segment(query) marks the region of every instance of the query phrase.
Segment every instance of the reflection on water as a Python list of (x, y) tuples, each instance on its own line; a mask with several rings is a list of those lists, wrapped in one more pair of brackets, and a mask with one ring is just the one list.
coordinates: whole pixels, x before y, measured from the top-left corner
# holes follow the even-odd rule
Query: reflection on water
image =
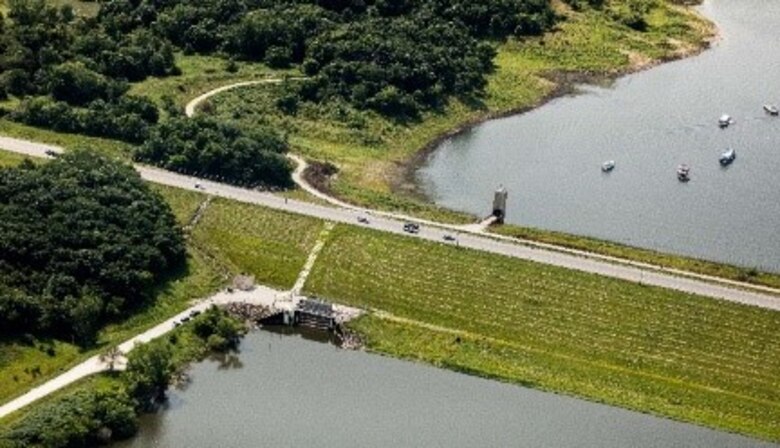
[(750, 439), (610, 407), (361, 352), (344, 351), (328, 343), (320, 343), (295, 335), (258, 331), (248, 334), (241, 346), (241, 368), (223, 368), (234, 363), (212, 359), (193, 366), (190, 384), (183, 390), (173, 391), (164, 410), (143, 418), (140, 435), (118, 447), (242, 447), (274, 446), (359, 447), (622, 447), (648, 447), (732, 448), (773, 446)]
[[(508, 222), (592, 236), (635, 245), (780, 272), (780, 118), (768, 116), (761, 107), (767, 102), (780, 104), (780, 2), (773, 0), (709, 0), (701, 9), (719, 24), (724, 38), (713, 49), (695, 57), (622, 78), (609, 88), (585, 87), (581, 95), (561, 98), (527, 114), (491, 121), (443, 143), (417, 175), (422, 186), (439, 205), (480, 214), (489, 214), (492, 192), (501, 182), (509, 189)], [(717, 158), (727, 147), (734, 147), (738, 156), (733, 165), (722, 169)], [(684, 184), (676, 180), (675, 169), (681, 162), (691, 165), (691, 182)], [(735, 125), (721, 131), (716, 121), (725, 112), (736, 119)], [(599, 168), (605, 160), (616, 160), (616, 170), (604, 175)]]

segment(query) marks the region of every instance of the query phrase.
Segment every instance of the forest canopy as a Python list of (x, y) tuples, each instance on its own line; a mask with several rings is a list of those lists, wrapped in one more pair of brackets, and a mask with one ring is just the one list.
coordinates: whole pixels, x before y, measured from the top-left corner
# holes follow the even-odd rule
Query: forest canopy
[(151, 297), (152, 288), (183, 263), (185, 252), (182, 235), (167, 204), (145, 184), (130, 166), (86, 150), (79, 150), (65, 154), (46, 164), (23, 163), (20, 167), (0, 169), (0, 325), (5, 335), (27, 333), (73, 337), (84, 344), (90, 342), (98, 328), (106, 321), (138, 306)]

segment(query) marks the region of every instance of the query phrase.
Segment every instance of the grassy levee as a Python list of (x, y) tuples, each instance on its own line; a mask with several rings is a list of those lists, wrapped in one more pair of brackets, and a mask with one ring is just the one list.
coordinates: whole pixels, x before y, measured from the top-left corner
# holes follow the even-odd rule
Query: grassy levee
[(221, 263), (230, 274), (245, 272), (254, 275), (257, 283), (287, 289), (292, 287), (312, 248), (321, 229), (322, 221), (304, 216), (290, 214), (247, 204), (216, 198), (206, 210), (191, 236), (192, 243), (196, 246), (202, 248)]
[(307, 282), (306, 291), (339, 302), (378, 311), (354, 324), (367, 339), (369, 348), (395, 356), (423, 360), (444, 367), (647, 412), (773, 440), (780, 438), (780, 313), (516, 259), (340, 225), (332, 233)]
[[(704, 47), (712, 31), (710, 25), (691, 10), (661, 0), (647, 17), (648, 29), (644, 32), (637, 32), (617, 22), (605, 11), (576, 12), (557, 2), (555, 7), (567, 18), (542, 37), (496, 43), (495, 70), (489, 77), (483, 98), (468, 100), (453, 99), (443, 110), (426, 113), (418, 121), (398, 122), (369, 111), (360, 111), (346, 104), (301, 105), (294, 115), (285, 114), (275, 105), (283, 87), (271, 85), (248, 87), (223, 93), (210, 99), (210, 107), (205, 112), (246, 127), (269, 124), (286, 131), (296, 151), (315, 160), (332, 162), (341, 170), (328, 186), (333, 193), (349, 201), (366, 206), (410, 213), (423, 217), (454, 222), (474, 220), (472, 216), (441, 209), (421, 199), (410, 171), (425, 159), (426, 152), (443, 136), (486, 119), (532, 108), (555, 95), (568, 90), (572, 74), (579, 80), (607, 78), (663, 60), (683, 56)], [(485, 198), (488, 211), (490, 198)]]
[(489, 229), (497, 234), (549, 244), (634, 261), (716, 277), (759, 285), (780, 288), (780, 274), (764, 272), (754, 268), (748, 268), (718, 263), (705, 260), (660, 252), (649, 249), (635, 247), (609, 241), (558, 232), (511, 225), (501, 225)]
[(198, 208), (207, 198), (205, 194), (158, 184), (151, 184), (150, 182), (149, 186), (163, 197), (166, 203), (170, 206), (173, 213), (176, 218), (178, 224), (183, 227), (190, 223)]

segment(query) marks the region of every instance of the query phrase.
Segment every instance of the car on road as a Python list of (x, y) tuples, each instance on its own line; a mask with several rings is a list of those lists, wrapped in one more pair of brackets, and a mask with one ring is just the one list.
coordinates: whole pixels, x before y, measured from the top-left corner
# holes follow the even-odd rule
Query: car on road
[(452, 242), (456, 241), (456, 239), (453, 235), (449, 234), (445, 234), (443, 237), (443, 240), (446, 241)]
[(45, 149), (45, 154), (50, 157), (54, 157), (58, 156), (58, 152), (51, 149), (47, 149), (46, 151)]
[(419, 233), (420, 228), (419, 224), (408, 222), (404, 224), (403, 229), (405, 232), (414, 234)]
[(367, 218), (363, 216), (359, 216), (357, 219), (358, 222), (364, 224), (368, 224), (370, 223), (368, 219), (369, 218)]
[(190, 314), (191, 317), (195, 317), (201, 314), (201, 311), (197, 310), (193, 310)]
[(203, 187), (201, 183), (200, 182), (196, 182), (194, 186), (195, 186), (196, 189), (203, 189)]

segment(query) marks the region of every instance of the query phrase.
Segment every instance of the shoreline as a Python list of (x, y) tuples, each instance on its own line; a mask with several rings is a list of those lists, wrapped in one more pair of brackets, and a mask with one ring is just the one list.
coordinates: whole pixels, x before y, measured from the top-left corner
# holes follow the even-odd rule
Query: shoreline
[[(696, 8), (704, 2), (692, 5), (679, 5), (683, 8), (699, 17), (707, 26), (703, 32), (704, 38), (700, 45), (678, 49), (667, 56), (656, 59), (645, 59), (635, 60), (626, 67), (606, 72), (576, 71), (551, 71), (542, 75), (542, 78), (554, 84), (553, 89), (531, 104), (514, 107), (505, 110), (489, 111), (482, 113), (435, 137), (407, 159), (397, 163), (397, 172), (391, 175), (390, 191), (394, 194), (411, 196), (433, 206), (440, 207), (424, 189), (417, 176), (418, 172), (445, 141), (462, 134), (490, 121), (524, 114), (541, 107), (556, 99), (570, 95), (578, 95), (578, 85), (611, 85), (622, 77), (639, 73), (667, 63), (695, 57), (710, 49), (713, 45), (721, 40), (722, 36), (718, 25), (711, 19), (705, 16)], [(630, 61), (632, 55), (627, 55)]]

